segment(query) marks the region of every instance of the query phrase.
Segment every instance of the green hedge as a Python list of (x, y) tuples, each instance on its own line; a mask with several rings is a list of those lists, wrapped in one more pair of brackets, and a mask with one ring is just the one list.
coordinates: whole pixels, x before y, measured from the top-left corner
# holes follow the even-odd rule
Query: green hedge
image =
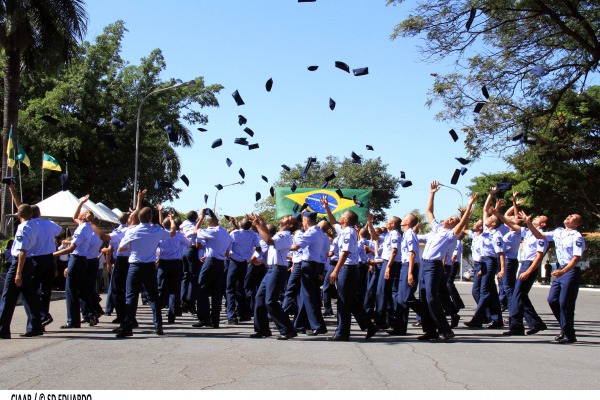
[(589, 285), (600, 285), (600, 236), (595, 236), (585, 235), (586, 249), (584, 255), (584, 260), (589, 262), (589, 267), (582, 271), (582, 283)]

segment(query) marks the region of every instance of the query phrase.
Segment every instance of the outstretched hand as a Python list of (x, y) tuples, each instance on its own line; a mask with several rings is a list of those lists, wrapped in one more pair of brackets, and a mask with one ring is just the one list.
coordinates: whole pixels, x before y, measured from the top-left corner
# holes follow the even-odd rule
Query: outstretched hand
[(440, 188), (440, 184), (439, 182), (434, 180), (430, 185), (430, 193), (436, 193)]

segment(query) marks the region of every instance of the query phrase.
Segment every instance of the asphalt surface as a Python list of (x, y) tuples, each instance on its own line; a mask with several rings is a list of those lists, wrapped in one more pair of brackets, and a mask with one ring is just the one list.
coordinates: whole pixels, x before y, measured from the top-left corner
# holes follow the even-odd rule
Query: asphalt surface
[[(408, 337), (390, 337), (382, 331), (368, 342), (353, 322), (352, 342), (327, 342), (327, 335), (312, 337), (304, 335), (289, 341), (278, 341), (273, 338), (251, 339), (252, 324), (248, 322), (235, 326), (222, 325), (221, 329), (191, 328), (194, 318), (188, 313), (171, 325), (165, 325), (166, 336), (153, 335), (150, 307), (140, 305), (138, 316), (140, 327), (130, 339), (116, 339), (111, 332), (113, 317), (103, 316), (98, 326), (67, 330), (58, 329), (66, 320), (65, 299), (53, 301), (51, 307), (54, 323), (48, 326), (45, 336), (34, 338), (20, 338), (18, 334), (25, 331), (26, 316), (22, 306), (18, 306), (12, 324), (12, 340), (0, 340), (0, 388), (7, 390), (32, 389), (356, 389), (600, 389), (600, 289), (581, 289), (576, 310), (576, 326), (579, 342), (569, 345), (559, 345), (552, 340), (560, 332), (545, 300), (549, 286), (536, 286), (531, 291), (531, 300), (550, 329), (532, 336), (504, 337), (501, 330), (470, 330), (462, 326), (455, 329), (456, 339), (449, 343), (416, 341), (421, 328), (410, 327)], [(467, 306), (461, 313), (461, 323), (469, 319), (474, 309), (470, 283), (457, 283), (459, 290)], [(326, 319), (331, 335), (335, 329), (335, 319), (330, 317)]]

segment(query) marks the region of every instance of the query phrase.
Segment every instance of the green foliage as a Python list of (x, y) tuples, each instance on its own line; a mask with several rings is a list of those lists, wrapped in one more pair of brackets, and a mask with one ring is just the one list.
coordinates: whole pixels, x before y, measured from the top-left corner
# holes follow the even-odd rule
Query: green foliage
[[(555, 0), (431, 0), (419, 2), (408, 17), (394, 28), (391, 38), (420, 36), (425, 39), (421, 49), (423, 58), (428, 61), (450, 60), (455, 62), (456, 70), (446, 75), (436, 74), (429, 102), (440, 101), (444, 109), (437, 115), (437, 119), (453, 123), (462, 124), (467, 135), (465, 142), (472, 157), (488, 152), (511, 152), (512, 142), (506, 140), (517, 134), (531, 120), (554, 117), (559, 104), (566, 94), (583, 86), (588, 76), (597, 73), (600, 60), (600, 8), (597, 1)], [(482, 100), (487, 103), (479, 115), (473, 114), (474, 105)], [(531, 72), (534, 66), (542, 67), (550, 74), (539, 76)], [(473, 9), (476, 13), (471, 27), (467, 31), (466, 24)], [(483, 97), (481, 88), (485, 84), (491, 97)], [(387, 0), (390, 5), (402, 4), (404, 0)]]
[[(54, 76), (28, 75), (23, 92), (20, 116), (20, 141), (33, 163), (24, 175), (23, 186), (29, 189), (24, 193), (24, 202), (38, 202), (41, 194), (41, 153), (45, 152), (55, 157), (63, 168), (68, 161), (71, 190), (79, 196), (89, 192), (95, 201), (125, 210), (131, 205), (133, 178), (137, 111), (142, 99), (153, 91), (180, 83), (177, 79), (162, 81), (159, 76), (167, 67), (160, 49), (155, 49), (137, 65), (130, 64), (120, 57), (121, 45), (126, 30), (122, 20), (108, 26), (94, 43), (85, 43), (78, 48), (78, 53), (68, 67)], [(223, 87), (217, 84), (206, 86), (202, 77), (196, 77), (195, 86), (177, 88), (150, 96), (143, 104), (140, 121), (139, 187), (150, 189), (146, 198), (152, 204), (173, 200), (181, 189), (169, 188), (153, 189), (154, 182), (163, 180), (178, 181), (180, 164), (175, 150), (177, 146), (191, 146), (193, 140), (192, 133), (182, 124), (181, 119), (190, 124), (206, 124), (209, 118), (201, 112), (202, 107), (219, 106), (216, 96)], [(44, 188), (46, 195), (60, 190), (58, 172), (44, 171)], [(164, 127), (171, 123), (180, 136), (179, 143), (169, 147)], [(50, 115), (60, 120), (59, 126), (52, 126), (39, 118), (44, 115)], [(105, 139), (105, 134), (113, 134), (119, 148), (113, 151)], [(110, 123), (113, 116), (124, 122), (125, 126), (121, 130)], [(163, 148), (173, 160), (167, 162), (162, 158)]]
[[(387, 164), (383, 163), (379, 157), (374, 159), (363, 159), (362, 165), (354, 164), (347, 157), (342, 160), (333, 156), (328, 156), (325, 162), (318, 161), (312, 164), (306, 176), (302, 178), (302, 172), (304, 165), (297, 164), (288, 171), (282, 170), (279, 177), (273, 186), (290, 187), (294, 182), (299, 187), (321, 187), (326, 177), (335, 172), (336, 178), (329, 182), (329, 188), (364, 189), (370, 188), (373, 190), (370, 200), (370, 210), (374, 215), (376, 224), (386, 220), (385, 209), (390, 208), (392, 202), (399, 198), (395, 193), (399, 185), (399, 180), (387, 172)], [(272, 196), (259, 203), (258, 210), (267, 222), (276, 224), (275, 217), (275, 201)]]
[(589, 267), (582, 271), (582, 283), (590, 285), (600, 285), (600, 236), (596, 235), (592, 236), (587, 234), (584, 238), (586, 243), (586, 247), (583, 259), (584, 260), (589, 262)]

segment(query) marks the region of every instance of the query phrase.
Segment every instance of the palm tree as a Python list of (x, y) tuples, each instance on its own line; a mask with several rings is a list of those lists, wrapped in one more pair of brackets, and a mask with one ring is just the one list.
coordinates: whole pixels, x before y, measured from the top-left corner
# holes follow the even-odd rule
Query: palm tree
[[(7, 154), (8, 135), (11, 125), (13, 129), (13, 137), (17, 140), (18, 115), (20, 96), (20, 79), (22, 71), (26, 69), (38, 69), (49, 71), (68, 61), (74, 53), (78, 43), (86, 35), (87, 17), (82, 0), (0, 0), (0, 47), (4, 52), (3, 56), (5, 64), (4, 77), (2, 176), (7, 176)], [(10, 208), (10, 197), (8, 191), (3, 186), (2, 199), (2, 216), (0, 232), (6, 231), (3, 217)]]

